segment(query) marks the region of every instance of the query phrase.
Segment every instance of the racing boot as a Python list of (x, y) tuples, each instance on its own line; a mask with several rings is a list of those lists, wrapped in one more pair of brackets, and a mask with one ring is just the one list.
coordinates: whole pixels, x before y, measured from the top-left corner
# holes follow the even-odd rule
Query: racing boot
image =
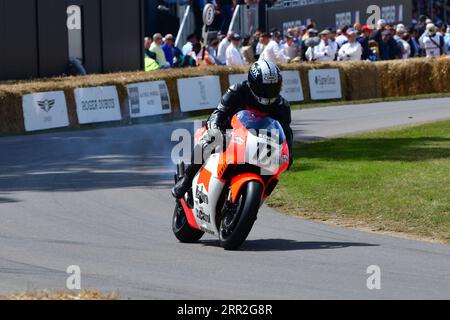
[(192, 182), (195, 176), (202, 166), (201, 164), (192, 164), (187, 167), (185, 172), (185, 176), (179, 180), (177, 184), (173, 187), (171, 192), (172, 192), (173, 197), (177, 199), (182, 199), (192, 186)]

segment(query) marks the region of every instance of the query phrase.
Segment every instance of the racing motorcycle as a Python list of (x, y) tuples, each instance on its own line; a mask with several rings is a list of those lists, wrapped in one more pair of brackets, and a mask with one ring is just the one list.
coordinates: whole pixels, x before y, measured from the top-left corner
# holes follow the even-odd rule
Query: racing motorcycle
[[(194, 243), (199, 241), (205, 233), (219, 238), (221, 246), (226, 250), (238, 250), (247, 238), (257, 218), (258, 212), (264, 202), (272, 193), (277, 185), (280, 174), (288, 169), (290, 156), (287, 141), (281, 125), (278, 121), (252, 111), (244, 110), (233, 116), (231, 123), (231, 127), (226, 136), (226, 144), (222, 152), (214, 153), (208, 158), (193, 180), (192, 188), (183, 199), (177, 201), (173, 217), (172, 225), (173, 233), (180, 242), (187, 243)], [(184, 176), (185, 166), (181, 161), (176, 168), (175, 183)], [(195, 144), (207, 133), (207, 128), (203, 127), (195, 132)]]

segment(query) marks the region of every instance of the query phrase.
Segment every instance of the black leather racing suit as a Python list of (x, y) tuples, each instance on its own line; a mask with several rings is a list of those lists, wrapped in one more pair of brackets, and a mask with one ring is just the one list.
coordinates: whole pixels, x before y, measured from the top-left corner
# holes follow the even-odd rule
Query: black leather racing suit
[[(281, 97), (272, 105), (267, 106), (259, 104), (253, 95), (247, 81), (231, 87), (222, 98), (218, 107), (212, 114), (207, 122), (208, 130), (212, 131), (217, 130), (224, 131), (231, 128), (231, 120), (234, 115), (240, 111), (245, 110), (253, 110), (272, 118), (280, 123), (284, 131), (287, 141), (291, 158), (289, 163), (292, 164), (293, 131), (290, 127), (291, 121), (291, 111), (289, 103), (285, 99)], [(194, 161), (194, 155), (199, 153), (202, 154), (206, 147), (213, 142), (208, 137), (202, 139), (194, 149), (191, 165), (186, 168), (185, 177), (179, 181), (172, 191), (175, 197), (182, 197), (191, 184), (196, 174), (201, 168), (202, 164)], [(205, 162), (207, 159), (203, 159)]]
[(273, 119), (278, 121), (281, 125), (285, 134), (290, 153), (292, 158), (293, 137), (293, 133), (290, 126), (291, 122), (291, 111), (289, 103), (285, 99), (281, 97), (272, 105), (268, 106), (259, 104), (256, 100), (251, 92), (247, 80), (241, 84), (233, 86), (228, 90), (222, 98), (221, 102), (217, 108), (210, 117), (207, 123), (208, 125), (208, 129), (219, 129), (223, 131), (231, 128), (231, 120), (234, 115), (240, 111), (248, 109), (251, 110), (255, 110), (262, 113)]

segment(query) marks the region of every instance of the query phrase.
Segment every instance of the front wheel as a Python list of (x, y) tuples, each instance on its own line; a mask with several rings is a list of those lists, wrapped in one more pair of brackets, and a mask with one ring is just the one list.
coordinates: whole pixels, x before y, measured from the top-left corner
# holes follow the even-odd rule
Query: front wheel
[(176, 205), (173, 217), (172, 228), (173, 232), (175, 236), (180, 242), (185, 243), (194, 243), (199, 241), (203, 236), (204, 232), (192, 228), (189, 224), (185, 213), (181, 204), (178, 200)]
[(234, 208), (225, 213), (222, 219), (220, 229), (220, 242), (222, 247), (226, 250), (237, 250), (244, 242), (247, 238), (256, 220), (260, 206), (263, 193), (263, 187), (261, 183), (257, 181), (251, 181), (245, 185), (241, 192), (241, 194)]

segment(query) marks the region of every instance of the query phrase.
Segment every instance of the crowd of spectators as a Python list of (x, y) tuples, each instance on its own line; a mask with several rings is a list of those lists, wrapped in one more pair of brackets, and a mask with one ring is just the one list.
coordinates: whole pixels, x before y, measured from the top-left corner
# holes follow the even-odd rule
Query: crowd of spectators
[(327, 28), (319, 32), (313, 22), (309, 25), (288, 29), (284, 35), (278, 30), (273, 30), (269, 33), (257, 30), (252, 36), (242, 37), (238, 33), (231, 32), (212, 40), (204, 46), (195, 34), (188, 36), (182, 48), (174, 47), (175, 40), (173, 35), (169, 34), (164, 37), (160, 34), (156, 34), (151, 38), (145, 38), (146, 71), (178, 67), (216, 65), (240, 65), (249, 64), (260, 59), (271, 61), (275, 63), (306, 62), (351, 61), (363, 60), (372, 61), (380, 61), (421, 57), (426, 57), (430, 58), (450, 54), (450, 26), (441, 23), (437, 25), (425, 16), (421, 16), (418, 21), (408, 28), (402, 24), (392, 25), (383, 20), (379, 20), (373, 31), (369, 26), (358, 23), (352, 26), (345, 26), (339, 29)]

